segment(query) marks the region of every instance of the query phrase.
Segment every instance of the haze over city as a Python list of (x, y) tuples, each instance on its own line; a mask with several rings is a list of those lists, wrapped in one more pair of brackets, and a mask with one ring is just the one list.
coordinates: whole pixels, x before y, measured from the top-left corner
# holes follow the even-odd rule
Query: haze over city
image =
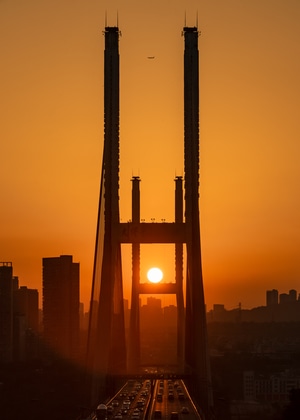
[[(0, 261), (13, 261), (14, 273), (22, 284), (42, 290), (42, 257), (72, 254), (81, 267), (81, 299), (88, 304), (91, 287), (103, 141), (103, 30), (106, 25), (119, 25), (122, 35), (120, 39), (120, 205), (122, 222), (131, 219), (131, 176), (141, 176), (141, 218), (147, 221), (174, 221), (174, 177), (183, 174), (183, 44), (181, 33), (184, 24), (199, 27), (200, 73), (200, 199), (203, 277), (207, 307), (223, 302), (228, 308), (237, 307), (239, 302), (248, 307), (265, 304), (265, 289), (299, 289), (300, 210), (299, 193), (300, 171), (298, 160), (300, 149), (299, 136), (300, 4), (297, 0), (209, 1), (155, 1), (144, 3), (136, 1), (72, 1), (2, 0), (0, 4), (1, 52), (0, 84), (1, 88), (1, 154)], [(174, 258), (165, 245), (145, 246), (141, 247), (143, 277), (152, 265), (162, 268), (165, 281), (173, 281)], [(123, 259), (128, 268), (124, 273), (125, 295), (129, 295), (131, 261), (128, 247), (123, 246)]]

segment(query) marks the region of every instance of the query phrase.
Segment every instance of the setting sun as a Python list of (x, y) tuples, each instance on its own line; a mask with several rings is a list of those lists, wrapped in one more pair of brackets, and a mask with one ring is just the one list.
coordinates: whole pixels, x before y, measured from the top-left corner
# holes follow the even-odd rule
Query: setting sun
[(154, 267), (150, 269), (149, 269), (147, 273), (147, 277), (150, 282), (153, 283), (158, 283), (162, 280), (163, 276), (163, 272), (158, 268)]

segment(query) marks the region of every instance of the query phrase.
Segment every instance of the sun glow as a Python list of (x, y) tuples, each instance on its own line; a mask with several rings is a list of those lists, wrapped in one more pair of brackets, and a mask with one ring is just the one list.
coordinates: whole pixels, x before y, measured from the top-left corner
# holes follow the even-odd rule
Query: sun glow
[(159, 268), (153, 267), (154, 268), (149, 269), (147, 273), (147, 277), (150, 282), (153, 283), (158, 283), (162, 280), (163, 276), (163, 272)]

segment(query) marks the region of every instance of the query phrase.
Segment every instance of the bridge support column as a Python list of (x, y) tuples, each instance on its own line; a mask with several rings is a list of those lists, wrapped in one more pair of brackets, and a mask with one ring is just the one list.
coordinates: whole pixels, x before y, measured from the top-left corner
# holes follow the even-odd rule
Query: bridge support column
[[(132, 244), (132, 282), (131, 305), (130, 319), (129, 342), (129, 372), (133, 373), (138, 372), (140, 365), (140, 321), (139, 294), (140, 272), (140, 243), (136, 242)], [(140, 181), (139, 177), (133, 177), (132, 182), (132, 222), (133, 226), (137, 226), (140, 222), (140, 191), (139, 187)]]

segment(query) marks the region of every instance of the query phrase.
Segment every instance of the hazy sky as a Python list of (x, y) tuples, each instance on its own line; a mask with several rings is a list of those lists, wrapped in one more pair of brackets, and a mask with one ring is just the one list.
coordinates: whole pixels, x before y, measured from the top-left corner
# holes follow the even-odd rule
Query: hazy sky
[[(186, 19), (186, 26), (195, 26), (198, 17), (200, 61), (200, 95), (201, 231), (204, 283), (208, 310), (215, 303), (224, 303), (227, 308), (257, 306), (265, 303), (265, 289), (277, 288), (281, 294), (293, 288), (300, 292), (300, 167), (299, 163), (300, 145), (300, 2), (296, 0), (153, 0), (149, 1), (133, 0), (0, 0), (0, 116), (1, 163), (0, 168), (1, 197), (0, 216), (0, 261), (13, 261), (14, 275), (19, 276), (20, 285), (42, 289), (42, 258), (70, 254), (80, 263), (82, 300), (87, 303), (90, 295), (103, 142), (103, 70), (105, 10), (109, 27), (118, 24), (122, 34), (120, 41), (121, 100), (120, 121), (120, 204), (122, 222), (131, 218), (131, 176), (141, 176), (141, 218), (174, 221), (174, 177), (183, 174), (183, 40), (181, 33)], [(157, 265), (164, 269), (166, 282), (172, 280), (173, 257), (166, 259), (163, 245), (155, 248), (149, 259), (148, 246), (142, 246), (142, 279), (148, 266)], [(124, 251), (124, 282), (127, 295), (130, 278), (126, 268), (131, 263), (127, 247)]]

